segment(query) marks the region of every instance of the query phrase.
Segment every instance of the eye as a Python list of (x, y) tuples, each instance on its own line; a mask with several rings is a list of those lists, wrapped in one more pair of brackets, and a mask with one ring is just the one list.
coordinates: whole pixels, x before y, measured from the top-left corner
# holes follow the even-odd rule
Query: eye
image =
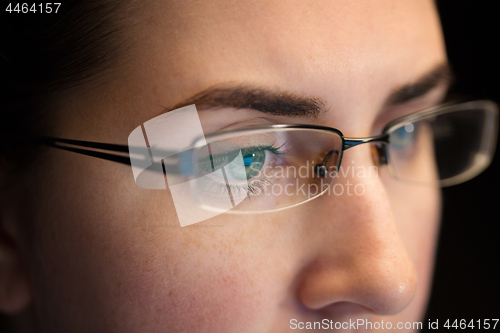
[[(199, 176), (206, 175), (210, 173), (223, 179), (221, 168), (225, 169), (228, 180), (239, 181), (246, 181), (258, 176), (260, 171), (267, 165), (275, 164), (277, 157), (283, 155), (281, 147), (265, 146), (255, 146), (253, 147), (241, 148), (237, 150), (222, 153), (220, 152), (201, 158), (198, 162), (197, 168)], [(242, 156), (239, 158), (236, 156)]]
[(264, 188), (276, 181), (275, 176), (277, 166), (284, 166), (287, 162), (285, 157), (289, 152), (284, 148), (285, 142), (280, 146), (276, 146), (276, 142), (269, 145), (262, 145), (258, 144), (242, 147), (235, 151), (218, 152), (214, 155), (206, 156), (198, 160), (198, 184), (200, 187), (200, 191), (211, 197), (211, 200), (223, 197), (229, 187), (233, 196), (259, 196), (262, 192)]
[(248, 180), (256, 176), (262, 169), (266, 161), (266, 150), (262, 149), (243, 149), (242, 154), (243, 158), (241, 160), (244, 167), (244, 173), (242, 168), (233, 164), (229, 164), (228, 170), (231, 174), (231, 176), (238, 180)]
[(418, 133), (419, 127), (419, 123), (406, 123), (405, 125), (393, 131), (390, 136), (390, 143), (393, 148), (398, 149), (406, 149), (411, 147), (415, 144)]

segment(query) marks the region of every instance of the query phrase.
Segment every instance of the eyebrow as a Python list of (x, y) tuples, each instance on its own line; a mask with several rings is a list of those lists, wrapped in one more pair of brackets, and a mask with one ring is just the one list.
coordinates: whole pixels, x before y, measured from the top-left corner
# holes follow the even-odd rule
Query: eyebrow
[[(327, 111), (326, 108), (327, 102), (323, 99), (316, 97), (307, 97), (287, 91), (241, 85), (236, 85), (232, 86), (227, 84), (224, 87), (216, 86), (208, 88), (194, 95), (170, 108), (166, 108), (162, 113), (189, 105), (195, 104), (199, 110), (223, 107), (231, 107), (237, 109), (253, 109), (267, 114), (291, 117), (310, 118), (316, 118), (322, 113)], [(453, 80), (453, 75), (447, 62), (439, 65), (413, 82), (398, 88), (392, 92), (386, 100), (385, 106), (389, 106), (403, 104), (423, 96), (441, 85), (449, 86)]]
[(454, 76), (448, 63), (444, 63), (437, 66), (432, 70), (425, 74), (414, 82), (401, 87), (392, 92), (387, 99), (385, 104), (388, 106), (396, 105), (405, 103), (423, 96), (425, 95), (439, 86), (450, 86), (454, 80)]
[(263, 112), (268, 114), (294, 117), (315, 118), (325, 110), (326, 101), (317, 97), (305, 97), (295, 93), (264, 88), (258, 88), (240, 85), (231, 87), (212, 87), (205, 90), (176, 105), (171, 109), (176, 109), (188, 105), (195, 104), (198, 109), (208, 109), (220, 107), (230, 107), (238, 109), (252, 109)]

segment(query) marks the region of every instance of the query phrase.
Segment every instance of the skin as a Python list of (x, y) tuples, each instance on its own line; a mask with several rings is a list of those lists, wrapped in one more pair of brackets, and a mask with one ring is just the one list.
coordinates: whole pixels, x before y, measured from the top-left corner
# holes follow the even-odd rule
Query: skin
[[(364, 195), (325, 195), (306, 204), (278, 212), (255, 215), (221, 215), (196, 227), (172, 228), (178, 223), (170, 192), (137, 188), (127, 166), (50, 148), (23, 191), (2, 195), (2, 260), (0, 309), (47, 332), (289, 332), (291, 318), (300, 322), (328, 320), (368, 319), (372, 322), (421, 322), (429, 294), (441, 202), (437, 189), (412, 186), (392, 180), (383, 168), (379, 177), (346, 177), (338, 182), (364, 185)], [(378, 134), (387, 122), (438, 103), (445, 90), (442, 86), (423, 97), (388, 108), (384, 102), (393, 90), (412, 82), (447, 60), (435, 6), (428, 0), (387, 1), (182, 1), (150, 1), (135, 10), (126, 34), (131, 45), (125, 62), (107, 77), (66, 93), (55, 106), (57, 110), (52, 121), (55, 137), (125, 144), (129, 133), (140, 124), (206, 88), (227, 83), (251, 85), (322, 98), (327, 102), (326, 112), (316, 119), (274, 117), (275, 122), (308, 123), (338, 128), (348, 137), (362, 137)], [(224, 109), (199, 112), (204, 131), (213, 131), (240, 121), (262, 117), (257, 111)], [(358, 166), (374, 165), (368, 144), (346, 151), (343, 163)], [(21, 226), (30, 225), (29, 235)]]

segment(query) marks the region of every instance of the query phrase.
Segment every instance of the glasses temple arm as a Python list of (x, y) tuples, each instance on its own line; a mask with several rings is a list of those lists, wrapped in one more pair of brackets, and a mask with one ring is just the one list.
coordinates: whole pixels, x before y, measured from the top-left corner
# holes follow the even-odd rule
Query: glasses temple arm
[[(131, 161), (144, 162), (145, 158), (150, 159), (149, 148), (140, 148), (134, 147), (133, 150), (140, 151), (137, 153), (144, 157), (144, 159), (136, 159), (132, 158), (129, 153), (129, 147), (124, 145), (111, 144), (96, 142), (82, 141), (47, 137), (39, 138), (39, 143), (52, 147), (69, 151), (76, 153), (111, 161), (126, 165), (132, 165)], [(165, 156), (174, 155), (164, 160), (165, 172), (168, 174), (178, 174), (182, 172), (179, 169), (179, 156), (177, 152), (169, 152), (165, 151)], [(83, 147), (97, 149), (115, 153), (116, 154), (81, 148), (76, 147)]]

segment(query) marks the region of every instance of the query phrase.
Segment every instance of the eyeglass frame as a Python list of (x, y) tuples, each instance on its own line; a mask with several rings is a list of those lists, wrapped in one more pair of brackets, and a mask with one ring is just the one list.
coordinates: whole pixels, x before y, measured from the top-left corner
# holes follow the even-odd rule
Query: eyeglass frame
[[(483, 136), (497, 137), (498, 127), (498, 107), (495, 102), (488, 100), (477, 100), (459, 103), (446, 103), (405, 116), (401, 117), (390, 122), (385, 126), (380, 135), (360, 138), (345, 137), (341, 131), (333, 127), (305, 124), (278, 124), (263, 126), (242, 128), (212, 133), (205, 135), (206, 139), (223, 134), (236, 133), (249, 130), (266, 129), (306, 129), (333, 132), (342, 139), (341, 150), (338, 154), (337, 171), (341, 164), (344, 151), (359, 145), (367, 143), (380, 143), (375, 145), (378, 161), (378, 166), (387, 165), (390, 174), (395, 180), (416, 184), (413, 182), (398, 178), (390, 163), (390, 158), (387, 150), (391, 129), (398, 127), (402, 124), (417, 121), (429, 116), (435, 116), (458, 111), (455, 107), (465, 107), (489, 110), (493, 121), (485, 122), (489, 125), (487, 130), (483, 130)], [(48, 146), (131, 166), (131, 157), (129, 153), (131, 147), (124, 145), (49, 137), (40, 137), (39, 142)], [(488, 161), (481, 164), (476, 163), (476, 167), (468, 170), (453, 177), (439, 181), (438, 187), (446, 187), (462, 183), (475, 177), (487, 168), (490, 164), (495, 151), (496, 140), (492, 139), (488, 140), (482, 140), (490, 145), (482, 150), (488, 151)], [(192, 168), (180, 168), (181, 165), (185, 166), (193, 159), (189, 151), (183, 152), (164, 152), (168, 157), (165, 162), (162, 161), (163, 170), (164, 174), (181, 174), (187, 176), (191, 175)], [(150, 157), (149, 147), (143, 152), (146, 158)], [(320, 172), (321, 164), (315, 166), (315, 173)], [(97, 149), (102, 151), (71, 147), (73, 146)], [(114, 152), (118, 154), (107, 153), (100, 151)], [(133, 147), (135, 151), (142, 148)], [(201, 138), (196, 138), (193, 142), (197, 141)]]

